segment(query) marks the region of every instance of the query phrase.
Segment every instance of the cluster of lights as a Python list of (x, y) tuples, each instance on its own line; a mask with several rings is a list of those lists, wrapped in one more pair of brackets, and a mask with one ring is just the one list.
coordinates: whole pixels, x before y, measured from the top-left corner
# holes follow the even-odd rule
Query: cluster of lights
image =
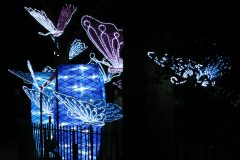
[(199, 84), (204, 87), (210, 86), (214, 86), (215, 85), (215, 81), (223, 75), (226, 71), (230, 69), (229, 59), (226, 57), (221, 56), (217, 56), (214, 58), (207, 57), (203, 63), (201, 64), (191, 60), (182, 58), (176, 58), (173, 56), (168, 55), (170, 54), (164, 54), (163, 56), (159, 56), (156, 52), (148, 52), (148, 56), (153, 60), (159, 65), (164, 68), (164, 67), (168, 68), (173, 71), (174, 75), (170, 78), (171, 82), (175, 84), (181, 84), (185, 83), (189, 80), (194, 80), (195, 84)]
[[(89, 38), (99, 51), (103, 54), (104, 58), (101, 60), (96, 59), (94, 53), (90, 53), (90, 62), (87, 64), (78, 64), (58, 65), (57, 71), (48, 66), (44, 68), (42, 72), (34, 72), (34, 71), (29, 61), (27, 63), (29, 73), (9, 69), (9, 72), (24, 80), (26, 83), (31, 85), (31, 88), (23, 85), (23, 90), (31, 101), (32, 109), (31, 107), (32, 121), (35, 123), (49, 123), (49, 115), (53, 119), (52, 123), (62, 126), (93, 126), (93, 130), (100, 132), (105, 123), (114, 121), (122, 118), (123, 116), (122, 108), (116, 104), (106, 102), (105, 88), (103, 84), (110, 82), (112, 78), (120, 76), (123, 70), (123, 61), (119, 54), (123, 46), (122, 30), (117, 28), (114, 24), (108, 23), (104, 23), (90, 16), (82, 16), (81, 23)], [(55, 39), (63, 34), (65, 28), (70, 21), (77, 8), (69, 3), (63, 6), (59, 16), (57, 25), (55, 26), (44, 11), (28, 7), (24, 7), (29, 14), (49, 32), (46, 33), (38, 32), (41, 36), (46, 36), (50, 35), (53, 40), (57, 44), (57, 48), (59, 48), (58, 44)], [(101, 143), (101, 134), (93, 135), (93, 153), (90, 152), (91, 148), (90, 138), (81, 133), (76, 133), (82, 144), (78, 144), (78, 159), (89, 158), (96, 159)], [(70, 61), (88, 48), (80, 39), (74, 39), (70, 47), (69, 54)], [(63, 159), (68, 159), (71, 151), (72, 146), (65, 142), (61, 141), (58, 146), (65, 149), (60, 152)], [(119, 81), (113, 84), (120, 88), (122, 87), (120, 79)], [(61, 133), (64, 136), (71, 137), (68, 132)], [(87, 128), (85, 132), (90, 132)], [(58, 90), (56, 92), (55, 90), (57, 86)], [(59, 54), (54, 52), (54, 54)]]

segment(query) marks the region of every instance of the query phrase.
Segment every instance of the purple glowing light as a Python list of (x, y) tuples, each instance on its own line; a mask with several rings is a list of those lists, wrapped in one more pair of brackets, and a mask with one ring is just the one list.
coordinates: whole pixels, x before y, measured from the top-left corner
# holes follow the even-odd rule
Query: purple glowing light
[(123, 45), (123, 41), (122, 30), (117, 28), (114, 24), (110, 23), (105, 23), (98, 20), (90, 16), (86, 15), (82, 17), (81, 22), (82, 26), (86, 32), (89, 38), (99, 51), (103, 54), (104, 58), (102, 61), (102, 63), (108, 66), (108, 71), (112, 73), (121, 73), (123, 70), (123, 60), (120, 56), (120, 50), (122, 49)]

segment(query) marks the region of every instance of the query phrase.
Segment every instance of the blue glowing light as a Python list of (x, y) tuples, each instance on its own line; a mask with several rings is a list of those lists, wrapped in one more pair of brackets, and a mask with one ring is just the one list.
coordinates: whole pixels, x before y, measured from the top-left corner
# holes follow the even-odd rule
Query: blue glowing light
[[(104, 81), (99, 70), (97, 65), (87, 64), (69, 64), (67, 65), (60, 65), (58, 68), (58, 91), (59, 93), (74, 97), (78, 100), (87, 101), (91, 99), (99, 99), (106, 100)], [(78, 120), (68, 116), (69, 112), (64, 104), (60, 101), (59, 104), (59, 123), (62, 125), (80, 125), (80, 122), (78, 118)]]
[(56, 103), (55, 102), (55, 97), (53, 93), (53, 92), (55, 89), (55, 79), (51, 80), (50, 83), (49, 80), (55, 72), (34, 72), (34, 74), (36, 78), (36, 80), (39, 86), (42, 86), (48, 82), (48, 85), (43, 88), (45, 89), (39, 90), (39, 88), (35, 85), (33, 83), (32, 88), (32, 90), (28, 89), (29, 88), (23, 87), (24, 91), (30, 99), (32, 103), (31, 108), (32, 117), (32, 121), (35, 123), (39, 123), (40, 121), (40, 92), (44, 93), (43, 94), (42, 104), (43, 114), (42, 112), (43, 119), (43, 123), (48, 123), (49, 117), (50, 114), (51, 116), (51, 117), (54, 121), (53, 111)]
[[(72, 160), (73, 159), (73, 147), (78, 148), (77, 157), (78, 160), (83, 160), (87, 159), (96, 160), (98, 155), (101, 143), (101, 136), (102, 126), (92, 126), (92, 130), (91, 131), (90, 126), (86, 125), (82, 125), (82, 126), (68, 127), (69, 126), (60, 127), (60, 133), (59, 133), (62, 138), (60, 142), (59, 149), (61, 150), (60, 154), (62, 159)], [(75, 132), (68, 132), (66, 131), (70, 129)], [(71, 143), (74, 141), (76, 143)]]
[(48, 123), (49, 121), (49, 117), (51, 117), (51, 119), (54, 119), (54, 113), (55, 101), (55, 97), (50, 97), (42, 93), (42, 99), (40, 99), (40, 94), (39, 90), (35, 89), (29, 89), (28, 87), (24, 86), (23, 85), (23, 89), (27, 96), (28, 96), (32, 103), (31, 111), (32, 121), (34, 123), (40, 123), (40, 101), (42, 101), (42, 123)]
[[(61, 126), (77, 126), (84, 125), (89, 126), (89, 125), (93, 126), (94, 132), (98, 132), (98, 134), (93, 134), (93, 143), (90, 142), (90, 137), (82, 133), (78, 133), (77, 137), (81, 137), (77, 140), (82, 143), (78, 143), (79, 151), (78, 158), (83, 159), (87, 158), (96, 160), (99, 150), (101, 142), (101, 130), (102, 126), (104, 126), (106, 122), (110, 122), (122, 118), (122, 108), (116, 104), (106, 103), (105, 93), (104, 82), (102, 75), (97, 65), (89, 64), (76, 64), (74, 65), (61, 65), (57, 68), (59, 72), (58, 89), (59, 92), (54, 92), (55, 96), (59, 99), (59, 121)], [(60, 141), (60, 147), (64, 148), (62, 152), (63, 157), (71, 157), (72, 147), (68, 145), (65, 141)], [(67, 132), (59, 133), (68, 138), (69, 136)], [(91, 145), (93, 145), (93, 154), (91, 149)], [(90, 130), (86, 129), (85, 132), (90, 132)]]
[(69, 57), (70, 61), (72, 59), (81, 53), (86, 49), (89, 47), (84, 44), (86, 43), (81, 42), (81, 41), (80, 39), (76, 39), (72, 42), (69, 53)]
[(231, 68), (230, 65), (228, 57), (219, 56), (213, 57), (215, 58), (207, 57), (205, 60), (202, 64), (200, 64), (194, 61), (188, 59), (180, 58), (176, 58), (167, 54), (162, 55), (164, 56), (160, 56), (156, 53), (154, 52), (148, 52), (148, 56), (153, 60), (159, 65), (162, 67), (164, 67), (168, 68), (173, 71), (174, 75), (170, 79), (172, 83), (177, 84), (181, 84), (185, 83), (189, 80), (191, 80), (195, 81), (195, 84), (199, 84), (204, 87), (210, 86), (214, 86), (215, 85), (215, 81)]

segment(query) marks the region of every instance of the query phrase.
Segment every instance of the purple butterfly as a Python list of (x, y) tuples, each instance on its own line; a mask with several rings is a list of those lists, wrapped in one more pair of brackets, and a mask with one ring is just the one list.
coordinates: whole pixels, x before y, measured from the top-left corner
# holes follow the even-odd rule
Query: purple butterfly
[(78, 8), (70, 4), (65, 4), (62, 8), (58, 21), (57, 26), (55, 27), (51, 20), (47, 17), (46, 13), (42, 10), (33, 9), (30, 7), (24, 7), (29, 13), (32, 17), (33, 17), (44, 27), (50, 32), (45, 33), (39, 32), (38, 33), (43, 36), (51, 35), (54, 37), (58, 37), (62, 35), (64, 31), (65, 28), (70, 21), (72, 16), (76, 10)]
[(117, 28), (114, 24), (108, 23), (104, 23), (90, 16), (86, 15), (82, 17), (81, 22), (82, 26), (86, 32), (89, 38), (99, 51), (103, 54), (104, 58), (101, 63), (108, 66), (108, 71), (112, 73), (121, 73), (123, 70), (123, 60), (120, 56), (120, 50), (122, 49), (123, 45), (123, 41), (122, 30)]

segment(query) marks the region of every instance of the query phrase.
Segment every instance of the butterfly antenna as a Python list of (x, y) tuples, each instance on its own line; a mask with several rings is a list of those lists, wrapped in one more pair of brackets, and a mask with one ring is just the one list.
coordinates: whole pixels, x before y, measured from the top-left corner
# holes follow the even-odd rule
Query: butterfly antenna
[(29, 60), (28, 59), (27, 64), (28, 68), (33, 79), (33, 83), (37, 88), (40, 92), (40, 89), (35, 76), (31, 65)]

